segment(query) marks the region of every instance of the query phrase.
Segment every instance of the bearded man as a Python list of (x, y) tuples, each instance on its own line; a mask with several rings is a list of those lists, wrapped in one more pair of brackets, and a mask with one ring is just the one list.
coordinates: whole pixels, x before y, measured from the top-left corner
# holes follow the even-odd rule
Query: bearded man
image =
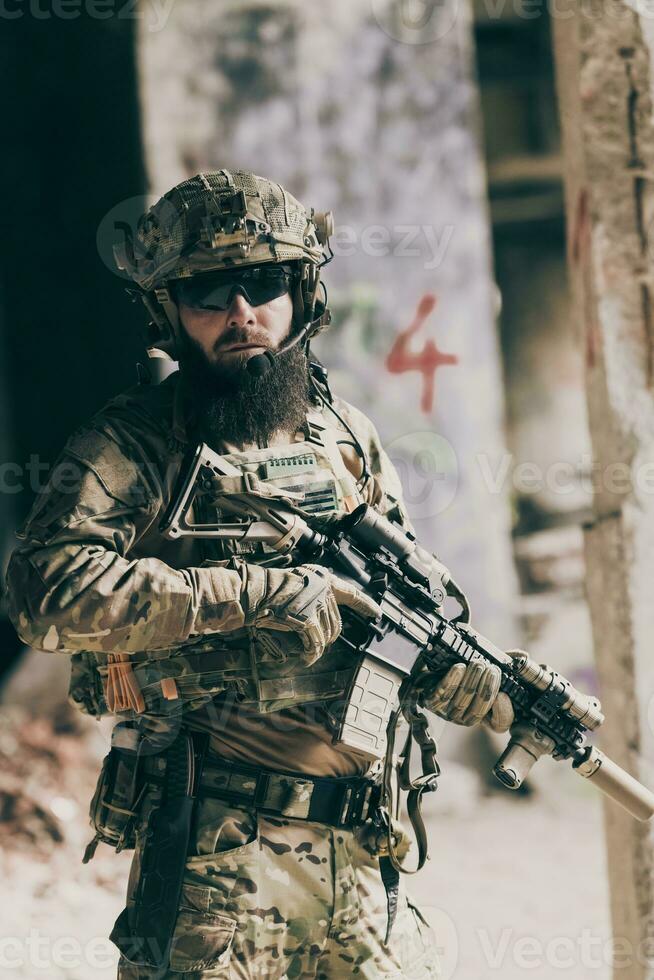
[[(117, 974), (123, 980), (226, 978), (435, 977), (439, 975), (434, 933), (401, 887), (393, 899), (394, 928), (388, 937), (389, 894), (380, 874), (374, 807), (377, 773), (367, 754), (334, 742), (332, 709), (347, 689), (353, 667), (347, 646), (338, 642), (343, 626), (339, 606), (373, 619), (380, 611), (372, 599), (319, 565), (302, 565), (264, 542), (193, 535), (167, 538), (160, 528), (191, 449), (205, 442), (225, 465), (222, 491), (287, 496), (314, 518), (333, 520), (366, 502), (410, 530), (397, 474), (366, 415), (330, 392), (324, 368), (312, 356), (308, 342), (330, 319), (320, 291), (320, 267), (327, 261), (331, 216), (309, 211), (280, 185), (251, 173), (222, 170), (184, 180), (147, 211), (119, 257), (150, 312), (149, 349), (179, 362), (179, 368), (158, 385), (144, 383), (114, 398), (71, 438), (23, 529), (8, 571), (11, 617), (23, 641), (38, 649), (72, 655), (71, 699), (94, 717), (112, 713), (120, 719), (92, 808), (97, 840), (135, 848), (125, 908), (111, 934), (122, 953)], [(508, 730), (513, 712), (499, 688), (499, 668), (455, 666), (426, 701), (429, 707), (463, 725), (487, 720), (496, 730)], [(215, 492), (197, 500), (195, 519), (219, 525), (227, 517)]]

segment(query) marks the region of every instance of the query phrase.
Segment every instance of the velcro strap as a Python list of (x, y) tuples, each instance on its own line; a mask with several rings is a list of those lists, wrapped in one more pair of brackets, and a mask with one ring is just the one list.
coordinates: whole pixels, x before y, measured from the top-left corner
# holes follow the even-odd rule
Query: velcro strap
[(265, 701), (315, 695), (323, 699), (332, 694), (339, 694), (351, 678), (352, 671), (350, 667), (346, 670), (321, 672), (303, 675), (262, 679), (258, 680), (258, 689), (260, 700)]
[(209, 650), (205, 653), (180, 653), (179, 657), (171, 658), (167, 661), (142, 661), (133, 667), (134, 673), (146, 697), (155, 686), (158, 690), (164, 677), (174, 677), (180, 689), (184, 688), (185, 678), (200, 679), (202, 675), (219, 675), (225, 683), (250, 676), (251, 670), (249, 652), (244, 648), (239, 649)]
[(244, 495), (251, 495), (283, 501), (301, 503), (303, 499), (303, 494), (279, 487), (261, 480), (254, 473), (246, 472), (238, 475), (212, 476), (211, 491), (217, 498)]

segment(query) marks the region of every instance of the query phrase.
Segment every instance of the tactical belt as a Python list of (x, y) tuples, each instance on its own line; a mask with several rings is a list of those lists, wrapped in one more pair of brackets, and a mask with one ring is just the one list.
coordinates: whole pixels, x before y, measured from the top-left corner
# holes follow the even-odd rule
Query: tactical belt
[[(380, 785), (367, 778), (318, 777), (303, 774), (275, 771), (244, 765), (212, 761), (210, 756), (205, 759), (201, 780), (197, 793), (198, 798), (213, 798), (240, 806), (252, 807), (265, 814), (321, 823), (346, 829), (363, 825), (375, 812), (379, 803)], [(155, 771), (147, 774), (150, 781), (157, 783), (162, 779)]]

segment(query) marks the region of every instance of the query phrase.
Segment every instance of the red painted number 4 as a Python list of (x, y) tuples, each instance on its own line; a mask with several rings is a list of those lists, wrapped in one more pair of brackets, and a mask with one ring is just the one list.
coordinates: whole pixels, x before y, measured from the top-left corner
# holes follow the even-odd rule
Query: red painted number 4
[(427, 319), (435, 309), (438, 301), (437, 296), (427, 292), (419, 301), (413, 321), (407, 328), (399, 333), (386, 360), (386, 368), (391, 373), (397, 374), (409, 371), (419, 371), (422, 375), (421, 411), (428, 414), (433, 410), (435, 387), (435, 372), (441, 365), (453, 365), (458, 363), (458, 356), (441, 352), (431, 338), (427, 339), (421, 351), (413, 354), (409, 349), (411, 337), (420, 331)]

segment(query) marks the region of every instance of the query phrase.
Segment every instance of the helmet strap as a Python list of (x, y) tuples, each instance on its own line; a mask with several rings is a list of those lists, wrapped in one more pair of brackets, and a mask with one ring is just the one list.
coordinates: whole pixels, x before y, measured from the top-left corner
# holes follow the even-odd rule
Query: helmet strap
[(179, 337), (180, 325), (178, 309), (167, 287), (162, 287), (148, 292), (144, 292), (141, 297), (151, 318), (148, 328), (146, 344), (148, 351), (153, 350), (161, 351), (173, 360), (177, 360), (179, 356)]

